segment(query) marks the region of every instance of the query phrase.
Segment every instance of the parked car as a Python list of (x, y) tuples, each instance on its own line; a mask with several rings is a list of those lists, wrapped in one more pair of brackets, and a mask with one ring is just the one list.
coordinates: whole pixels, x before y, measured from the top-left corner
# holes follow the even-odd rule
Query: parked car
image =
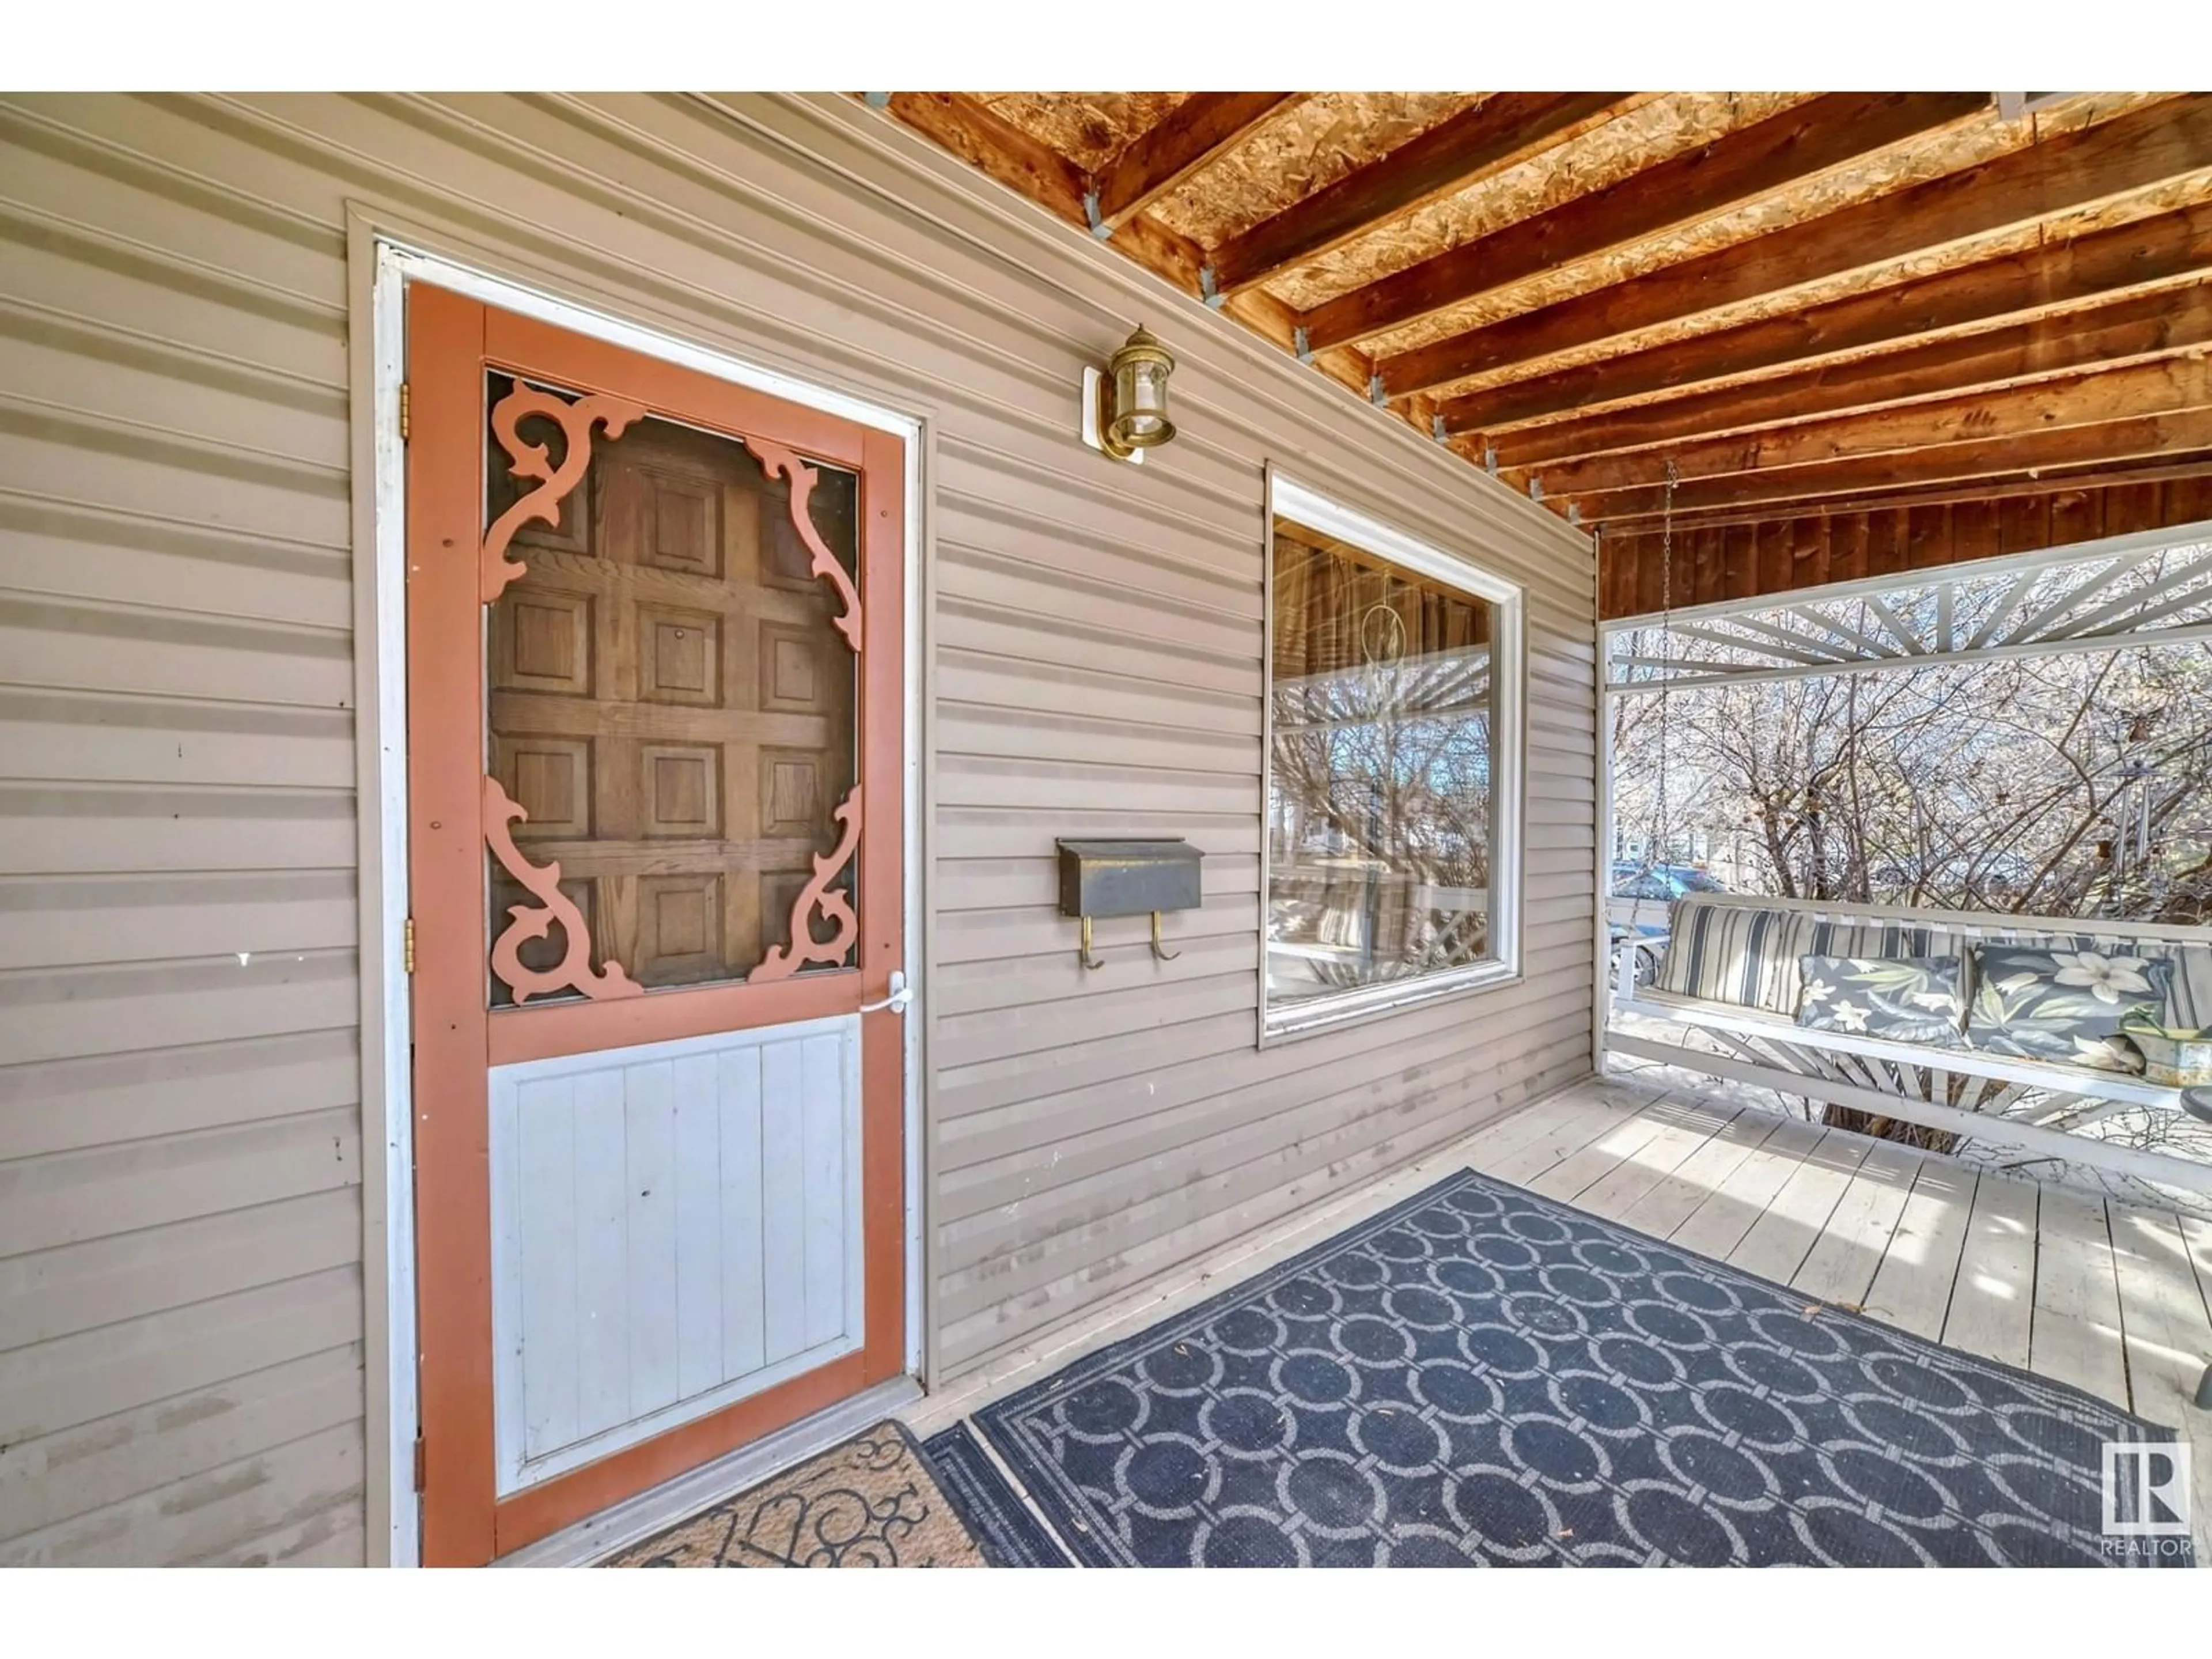
[(1625, 955), (1632, 963), (1632, 985), (1638, 992), (1654, 982), (1666, 943), (1665, 929), (1613, 924), (1611, 928), (1611, 984), (1619, 985)]
[(1688, 892), (1726, 892), (1726, 885), (1702, 870), (1681, 865), (1645, 865), (1635, 860), (1617, 860), (1613, 868), (1613, 896), (1663, 900), (1670, 903)]

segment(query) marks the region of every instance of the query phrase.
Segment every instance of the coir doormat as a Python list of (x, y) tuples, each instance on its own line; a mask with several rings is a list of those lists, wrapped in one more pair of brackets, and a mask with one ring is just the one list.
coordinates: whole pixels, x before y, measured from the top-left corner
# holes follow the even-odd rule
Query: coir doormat
[(619, 1567), (755, 1567), (758, 1568), (967, 1567), (987, 1565), (983, 1553), (942, 1492), (927, 1462), (902, 1425), (889, 1419), (613, 1557), (601, 1565)]

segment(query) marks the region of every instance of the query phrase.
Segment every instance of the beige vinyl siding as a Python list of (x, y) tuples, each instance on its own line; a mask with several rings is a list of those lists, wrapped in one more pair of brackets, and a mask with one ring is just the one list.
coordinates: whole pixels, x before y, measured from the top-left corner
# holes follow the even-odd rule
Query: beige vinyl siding
[[(1588, 1067), (1594, 971), (1593, 559), (1584, 538), (847, 99), (38, 96), (0, 106), (0, 1561), (356, 1560), (372, 1554), (364, 1484), (387, 1454), (366, 1443), (352, 582), (347, 208), (453, 257), (921, 416), (929, 423), (927, 1028), (931, 1354), (945, 1379), (1200, 1252), (1395, 1165)], [(1257, 1047), (1264, 463), (1528, 587), (1528, 845), (1523, 981), (1265, 1049)], [(1085, 833), (1186, 835), (1206, 853), (1204, 908), (1169, 920), (1174, 963), (1155, 963), (1131, 924), (1100, 928), (1107, 969), (1085, 975), (1054, 904), (1053, 837)], [(1072, 440), (1077, 377), (1143, 320), (1176, 351), (1179, 442), (1139, 470), (1112, 465)]]
[(146, 174), (53, 127), (37, 101), (0, 119), (0, 1563), (360, 1559), (363, 1553), (362, 1233), (345, 309), (340, 239), (320, 232), (306, 258), (297, 235), (151, 189)]

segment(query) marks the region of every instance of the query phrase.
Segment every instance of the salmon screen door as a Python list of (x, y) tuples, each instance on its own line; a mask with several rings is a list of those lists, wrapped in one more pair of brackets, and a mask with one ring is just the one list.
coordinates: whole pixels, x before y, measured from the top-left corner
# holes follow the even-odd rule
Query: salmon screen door
[(410, 830), (424, 1559), (435, 1564), (488, 1561), (900, 1371), (902, 1340), (902, 449), (899, 439), (421, 284), (407, 299), (407, 557)]

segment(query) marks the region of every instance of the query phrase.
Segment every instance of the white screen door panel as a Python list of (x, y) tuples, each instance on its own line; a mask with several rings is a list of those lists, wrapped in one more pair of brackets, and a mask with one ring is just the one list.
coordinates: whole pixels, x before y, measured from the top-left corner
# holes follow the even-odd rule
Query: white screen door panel
[(490, 1080), (495, 1436), (501, 1497), (689, 1421), (862, 1347), (860, 1017), (846, 1016), (492, 1068)]

